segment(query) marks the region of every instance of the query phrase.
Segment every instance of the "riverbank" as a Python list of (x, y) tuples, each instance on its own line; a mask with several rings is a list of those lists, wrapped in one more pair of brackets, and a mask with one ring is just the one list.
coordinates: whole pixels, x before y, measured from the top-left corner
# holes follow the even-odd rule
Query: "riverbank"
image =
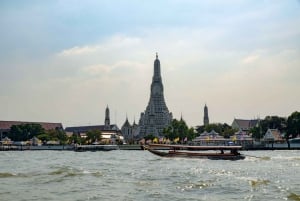
[(74, 150), (74, 145), (43, 145), (39, 146), (23, 145), (0, 145), (0, 151), (33, 151), (50, 150), (59, 150), (57, 151), (64, 150)]
[(120, 150), (142, 150), (141, 146), (139, 145), (42, 145), (38, 146), (24, 145), (0, 145), (0, 151), (34, 151), (49, 150), (60, 151), (64, 150), (75, 151), (101, 151)]

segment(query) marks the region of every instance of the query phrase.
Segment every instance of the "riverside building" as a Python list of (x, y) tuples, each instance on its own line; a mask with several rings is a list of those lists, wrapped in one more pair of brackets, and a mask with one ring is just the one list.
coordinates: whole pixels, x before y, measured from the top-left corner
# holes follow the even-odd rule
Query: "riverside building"
[(102, 140), (108, 143), (116, 143), (114, 142), (117, 138), (119, 140), (123, 140), (123, 136), (121, 135), (121, 131), (116, 124), (110, 124), (110, 116), (109, 107), (107, 106), (105, 110), (105, 116), (104, 125), (93, 125), (85, 126), (67, 127), (65, 130), (67, 135), (70, 136), (75, 134), (83, 138), (86, 138), (86, 133), (90, 131), (96, 130), (101, 131)]

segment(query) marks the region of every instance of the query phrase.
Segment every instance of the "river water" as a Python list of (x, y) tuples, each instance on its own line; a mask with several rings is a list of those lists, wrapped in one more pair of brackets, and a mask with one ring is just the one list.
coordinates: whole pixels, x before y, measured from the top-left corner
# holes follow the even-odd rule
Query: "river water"
[(106, 152), (84, 152), (62, 151), (10, 151), (0, 152), (0, 201), (15, 200), (19, 201), (46, 200), (80, 201), (87, 200), (110, 200), (114, 201), (121, 200), (127, 201), (136, 200), (154, 200), (165, 201), (169, 200), (178, 201), (186, 200), (190, 201), (199, 200), (215, 201), (224, 200), (255, 200), (259, 201), (268, 200), (300, 200), (300, 151), (246, 151), (242, 153), (256, 157), (247, 156), (245, 160), (235, 161), (227, 161), (199, 159), (161, 158), (146, 151), (131, 151), (117, 150)]

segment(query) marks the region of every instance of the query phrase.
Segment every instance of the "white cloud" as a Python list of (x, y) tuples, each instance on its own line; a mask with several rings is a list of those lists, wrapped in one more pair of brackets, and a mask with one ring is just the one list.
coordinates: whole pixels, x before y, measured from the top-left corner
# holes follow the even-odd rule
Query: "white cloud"
[(128, 37), (121, 35), (118, 34), (108, 38), (97, 45), (93, 45), (77, 46), (67, 49), (63, 50), (57, 54), (60, 56), (67, 56), (65, 57), (84, 55), (88, 55), (97, 52), (97, 53), (102, 52), (106, 52), (117, 49), (124, 48), (132, 48), (132, 47), (137, 45), (140, 43), (141, 39), (136, 37)]
[[(104, 110), (107, 104), (111, 107), (112, 122), (117, 122), (119, 126), (124, 122), (126, 113), (131, 121), (135, 115), (137, 122), (140, 114), (146, 107), (149, 97), (155, 52), (158, 52), (161, 63), (165, 95), (169, 109), (178, 118), (182, 112), (189, 125), (193, 126), (202, 123), (203, 113), (203, 107), (206, 102), (209, 108), (211, 122), (224, 122), (231, 123), (233, 116), (250, 118), (259, 114), (266, 115), (271, 112), (282, 114), (285, 108), (289, 107), (285, 114), (299, 108), (299, 96), (297, 92), (299, 85), (299, 49), (290, 38), (299, 35), (299, 28), (293, 28), (296, 23), (292, 20), (282, 33), (282, 29), (286, 27), (281, 23), (273, 22), (271, 27), (265, 23), (271, 11), (263, 15), (263, 23), (259, 22), (264, 9), (253, 13), (249, 11), (243, 15), (238, 12), (232, 17), (224, 19), (216, 19), (215, 25), (207, 23), (203, 26), (196, 23), (189, 26), (147, 26), (123, 33), (113, 34), (96, 42), (84, 43), (58, 51), (51, 59), (29, 64), (31, 68), (22, 71), (22, 77), (18, 78), (18, 85), (10, 85), (18, 88), (12, 96), (2, 93), (0, 104), (8, 107), (0, 108), (6, 115), (17, 114), (25, 118), (28, 113), (40, 120), (45, 115), (50, 119), (58, 118), (68, 125), (91, 123), (101, 123), (104, 117)], [(14, 105), (19, 105), (21, 98), (24, 105), (14, 109)], [(285, 105), (287, 97), (290, 103)]]
[(247, 64), (252, 63), (258, 60), (260, 56), (258, 55), (250, 55), (248, 56), (241, 61), (245, 64)]
[(106, 74), (110, 71), (110, 67), (107, 65), (99, 64), (94, 65), (88, 66), (83, 68), (82, 71), (89, 74), (90, 75), (98, 76), (102, 74)]
[(75, 47), (68, 49), (64, 50), (57, 55), (62, 56), (76, 56), (86, 54), (88, 54), (96, 51), (99, 47), (95, 46), (85, 46), (81, 47), (75, 46)]

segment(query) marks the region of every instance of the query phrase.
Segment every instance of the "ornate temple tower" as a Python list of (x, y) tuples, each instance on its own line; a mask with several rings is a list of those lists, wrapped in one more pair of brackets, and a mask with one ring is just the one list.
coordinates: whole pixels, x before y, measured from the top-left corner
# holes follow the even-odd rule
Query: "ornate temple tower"
[(208, 125), (209, 123), (208, 110), (208, 108), (205, 103), (204, 112), (204, 120), (203, 121), (204, 125)]
[(159, 137), (163, 135), (163, 129), (171, 123), (172, 119), (172, 113), (170, 113), (166, 105), (164, 97), (164, 92), (161, 74), (160, 65), (160, 61), (156, 52), (156, 58), (154, 62), (154, 72), (152, 80), (151, 89), (150, 99), (144, 113), (142, 113), (139, 122), (139, 126), (137, 130), (138, 134), (137, 137), (142, 138), (146, 136), (151, 134), (155, 136)]
[(110, 125), (110, 117), (108, 105), (107, 106), (105, 112), (105, 127), (108, 127), (109, 129)]

